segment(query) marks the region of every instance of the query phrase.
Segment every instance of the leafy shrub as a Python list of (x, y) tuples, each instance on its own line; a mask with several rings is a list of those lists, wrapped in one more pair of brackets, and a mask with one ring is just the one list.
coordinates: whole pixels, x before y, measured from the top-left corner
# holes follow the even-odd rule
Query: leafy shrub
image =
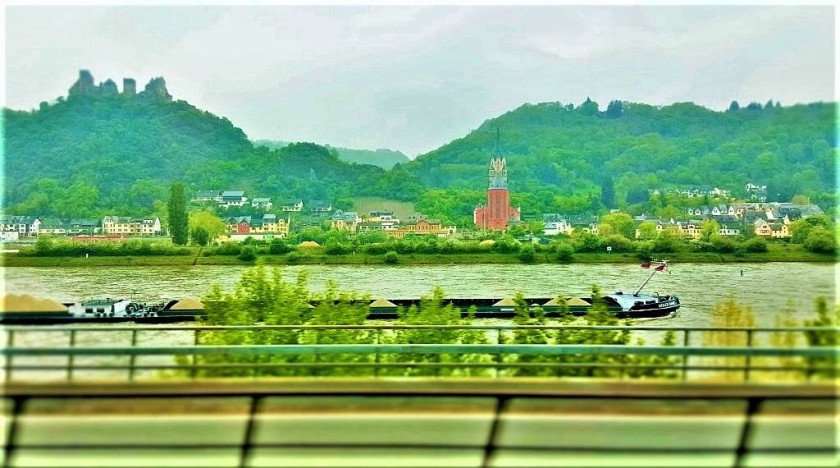
[(516, 240), (509, 236), (503, 236), (498, 239), (494, 245), (493, 249), (501, 253), (509, 253), (518, 252), (520, 248), (520, 243)]
[(816, 226), (811, 229), (803, 245), (806, 250), (818, 253), (834, 253), (836, 250), (836, 237), (828, 230), (821, 226)]
[(573, 246), (566, 242), (559, 242), (555, 247), (556, 256), (558, 261), (566, 263), (572, 262), (574, 259), (574, 255), (575, 251)]
[(344, 255), (349, 254), (351, 250), (350, 246), (336, 241), (332, 239), (326, 242), (325, 249), (325, 253), (328, 255)]
[(298, 263), (303, 257), (300, 253), (293, 251), (287, 256), (287, 262), (290, 263)]
[(247, 245), (241, 248), (240, 254), (236, 257), (240, 260), (245, 261), (254, 261), (257, 257), (257, 251), (255, 247), (250, 245)]
[(380, 255), (386, 253), (390, 248), (385, 244), (380, 243), (376, 243), (364, 246), (364, 253), (371, 255)]
[(269, 245), (269, 253), (273, 255), (281, 255), (289, 252), (293, 249), (281, 239), (273, 239)]
[(534, 247), (530, 244), (526, 244), (521, 247), (518, 256), (519, 260), (525, 263), (534, 263), (536, 255)]
[(611, 247), (611, 252), (629, 252), (633, 251), (634, 247), (633, 242), (623, 236), (619, 234), (614, 234), (605, 238), (601, 242), (602, 251), (606, 251), (607, 246)]
[(242, 247), (239, 243), (235, 242), (224, 242), (215, 249), (213, 253), (216, 255), (239, 255), (242, 249)]
[(730, 253), (734, 252), (737, 246), (735, 242), (731, 239), (718, 235), (711, 235), (710, 242), (716, 251), (723, 253)]
[(747, 252), (759, 253), (768, 251), (768, 247), (767, 242), (764, 238), (758, 237), (747, 240), (741, 244), (741, 248)]
[(388, 251), (384, 256), (384, 262), (387, 264), (394, 264), (398, 263), (399, 260), (397, 252), (393, 251)]

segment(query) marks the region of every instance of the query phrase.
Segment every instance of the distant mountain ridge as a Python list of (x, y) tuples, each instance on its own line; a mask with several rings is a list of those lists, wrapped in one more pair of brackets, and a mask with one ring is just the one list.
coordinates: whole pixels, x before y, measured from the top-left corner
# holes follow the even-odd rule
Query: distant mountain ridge
[(486, 121), (476, 130), (435, 150), (419, 156), (405, 167), (426, 186), (444, 188), (465, 188), (486, 187), (486, 166), (494, 150), (498, 128), (500, 154), (506, 158), (512, 192), (536, 194), (588, 192), (597, 194), (604, 179), (614, 180), (617, 193), (623, 196), (635, 189), (651, 189), (670, 186), (715, 186), (741, 192), (747, 182), (769, 185), (768, 192), (786, 201), (793, 195), (833, 191), (836, 171), (837, 137), (835, 122), (836, 103), (803, 104), (786, 107), (770, 102), (765, 105), (752, 103), (742, 108), (735, 103), (729, 111), (717, 112), (692, 103), (679, 103), (661, 107), (613, 100), (603, 112), (596, 103), (588, 100), (579, 106), (559, 103), (528, 104)]
[(249, 195), (276, 198), (292, 197), (333, 201), (357, 195), (361, 192), (356, 186), (373, 187), (385, 171), (375, 166), (349, 164), (339, 160), (334, 152), (322, 146), (307, 143), (293, 144), (277, 150), (254, 146), (243, 132), (229, 121), (169, 96), (162, 78), (153, 79), (143, 92), (135, 93), (133, 80), (125, 81), (122, 93), (111, 80), (95, 85), (91, 74), (83, 70), (65, 98), (61, 97), (54, 104), (42, 103), (39, 109), (30, 112), (4, 109), (4, 208), (16, 213), (68, 217), (79, 217), (118, 213), (124, 215), (149, 213), (167, 199), (169, 182), (182, 179), (191, 191), (210, 189), (247, 190)]
[(648, 190), (678, 186), (717, 186), (738, 195), (748, 182), (767, 186), (768, 198), (786, 201), (798, 193), (823, 201), (835, 199), (837, 144), (836, 103), (815, 103), (782, 107), (777, 103), (736, 105), (721, 113), (687, 102), (662, 107), (613, 100), (603, 112), (591, 99), (579, 105), (555, 103), (528, 104), (484, 122), (478, 129), (410, 162), (404, 154), (389, 150), (354, 150), (304, 143), (252, 141), (230, 121), (171, 97), (162, 78), (155, 78), (139, 93), (133, 79), (124, 80), (122, 93), (111, 79), (95, 86), (92, 75), (82, 72), (65, 97), (32, 111), (4, 110), (4, 209), (7, 213), (77, 217), (107, 214), (144, 215), (161, 208), (168, 195), (167, 187), (174, 180), (184, 181), (189, 191), (212, 189), (246, 190), (250, 196), (332, 201), (335, 206), (347, 208), (352, 197), (369, 196), (416, 203), (419, 210), (432, 216), (469, 218), (476, 203), (486, 197), (488, 163), (495, 151), (497, 128), (500, 134), (498, 153), (506, 158), (512, 199), (528, 213), (556, 212), (562, 205), (557, 198), (573, 194), (588, 205), (580, 209), (604, 209), (595, 202), (603, 189), (614, 184), (615, 206), (648, 200)]
[[(335, 149), (338, 153), (340, 160), (347, 162), (358, 164), (365, 164), (374, 165), (386, 169), (390, 169), (397, 164), (402, 164), (410, 162), (410, 158), (400, 151), (387, 149), (378, 149), (374, 150), (360, 149), (352, 149), (327, 145), (323, 145), (328, 148)], [(273, 149), (279, 149), (283, 147), (288, 146), (290, 142), (275, 140), (263, 140), (253, 140), (254, 146), (263, 146)]]

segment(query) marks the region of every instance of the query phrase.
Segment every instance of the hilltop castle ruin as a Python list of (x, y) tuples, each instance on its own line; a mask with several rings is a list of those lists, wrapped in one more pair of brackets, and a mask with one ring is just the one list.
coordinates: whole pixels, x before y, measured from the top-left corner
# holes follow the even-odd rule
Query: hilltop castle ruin
[(142, 92), (137, 93), (136, 81), (132, 78), (124, 78), (123, 83), (123, 92), (119, 93), (117, 85), (111, 78), (96, 85), (92, 74), (87, 70), (80, 70), (78, 79), (69, 89), (68, 94), (70, 98), (80, 96), (103, 97), (109, 97), (121, 95), (128, 97), (138, 96), (144, 98), (150, 98), (165, 101), (172, 101), (172, 96), (167, 92), (165, 81), (162, 77), (158, 77), (151, 79)]

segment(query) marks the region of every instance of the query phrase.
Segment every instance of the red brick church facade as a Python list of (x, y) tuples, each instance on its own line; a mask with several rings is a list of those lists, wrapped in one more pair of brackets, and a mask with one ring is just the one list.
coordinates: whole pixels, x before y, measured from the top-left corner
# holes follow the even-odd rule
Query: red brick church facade
[(477, 229), (500, 231), (507, 228), (509, 221), (520, 221), (520, 210), (510, 206), (510, 197), (507, 185), (507, 177), (506, 162), (504, 158), (495, 157), (490, 161), (489, 180), (489, 186), (487, 194), (487, 204), (483, 206), (477, 206), (474, 211), (474, 222)]

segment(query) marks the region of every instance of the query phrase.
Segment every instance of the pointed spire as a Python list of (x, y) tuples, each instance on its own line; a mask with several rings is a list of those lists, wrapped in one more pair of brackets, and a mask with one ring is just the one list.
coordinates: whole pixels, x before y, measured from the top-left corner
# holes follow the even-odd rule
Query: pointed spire
[(496, 132), (496, 138), (494, 144), (493, 155), (495, 156), (499, 156), (500, 154), (500, 131), (498, 126), (497, 125)]

